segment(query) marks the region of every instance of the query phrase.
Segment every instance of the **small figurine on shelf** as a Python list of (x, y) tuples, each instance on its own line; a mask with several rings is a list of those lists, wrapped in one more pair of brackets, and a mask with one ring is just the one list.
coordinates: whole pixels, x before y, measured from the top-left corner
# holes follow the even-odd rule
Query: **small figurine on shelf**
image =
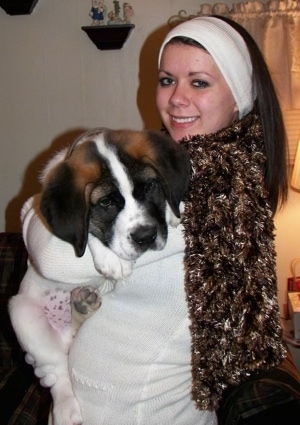
[(108, 14), (108, 25), (120, 25), (129, 24), (131, 18), (134, 14), (134, 12), (132, 7), (129, 2), (123, 3), (123, 19), (120, 18), (120, 10), (121, 12), (120, 2), (116, 0), (113, 1), (114, 7), (114, 11), (110, 11)]
[(117, 24), (122, 24), (122, 21), (119, 15), (121, 10), (119, 1), (115, 0), (113, 1), (114, 7), (114, 11), (109, 12), (108, 17), (109, 19), (108, 24), (116, 25)]
[(131, 5), (132, 4), (125, 2), (127, 3), (123, 3), (123, 17), (124, 23), (130, 23), (131, 19), (134, 15), (134, 11)]
[(115, 0), (113, 2), (114, 6), (115, 18), (116, 20), (120, 19), (119, 16), (120, 10), (121, 10), (120, 6), (119, 1)]
[(103, 25), (104, 23), (104, 19), (106, 15), (107, 9), (104, 3), (104, 0), (92, 0), (92, 7), (90, 11), (89, 15), (92, 19), (92, 25)]

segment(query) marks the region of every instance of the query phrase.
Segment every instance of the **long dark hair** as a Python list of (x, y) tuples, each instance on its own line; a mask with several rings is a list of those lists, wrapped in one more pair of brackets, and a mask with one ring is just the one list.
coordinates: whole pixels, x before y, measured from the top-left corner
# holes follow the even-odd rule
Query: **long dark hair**
[(269, 195), (269, 202), (274, 214), (278, 206), (280, 207), (286, 202), (288, 193), (287, 140), (285, 128), (281, 109), (272, 79), (266, 63), (260, 50), (253, 38), (241, 25), (230, 19), (220, 16), (214, 16), (230, 24), (243, 38), (247, 46), (251, 59), (253, 70), (253, 86), (255, 87), (257, 95), (254, 106), (254, 112), (258, 114), (262, 125), (263, 131), (266, 154), (265, 185)]

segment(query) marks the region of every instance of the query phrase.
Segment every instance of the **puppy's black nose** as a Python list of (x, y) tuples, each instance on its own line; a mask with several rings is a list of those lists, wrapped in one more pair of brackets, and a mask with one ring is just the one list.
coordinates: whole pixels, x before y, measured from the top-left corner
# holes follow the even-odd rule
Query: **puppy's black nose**
[(156, 227), (152, 226), (140, 226), (140, 227), (136, 229), (130, 234), (133, 241), (138, 245), (139, 249), (144, 250), (146, 250), (155, 240), (157, 236), (157, 231)]

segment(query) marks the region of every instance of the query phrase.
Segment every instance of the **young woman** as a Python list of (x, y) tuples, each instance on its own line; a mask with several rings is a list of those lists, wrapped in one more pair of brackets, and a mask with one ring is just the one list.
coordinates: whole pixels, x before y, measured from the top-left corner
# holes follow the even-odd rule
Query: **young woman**
[[(285, 355), (279, 324), (272, 215), (287, 198), (287, 176), (285, 158), (285, 135), (280, 109), (267, 67), (256, 45), (246, 31), (230, 21), (214, 17), (204, 17), (188, 21), (173, 29), (163, 42), (159, 56), (159, 80), (157, 92), (157, 104), (166, 131), (189, 150), (192, 164), (191, 186), (185, 201), (182, 225), (170, 230), (167, 246), (162, 252), (148, 252), (137, 261), (134, 271), (126, 284), (116, 285), (115, 290), (105, 296), (98, 312), (82, 326), (71, 347), (69, 365), (75, 393), (80, 405), (85, 425), (116, 424), (212, 425), (217, 423), (215, 411), (227, 387), (241, 383), (253, 372), (267, 369), (279, 363)], [(43, 239), (39, 219), (29, 207), (23, 223), (25, 238), (30, 254), (42, 273), (49, 277), (49, 272), (42, 264), (41, 243), (46, 244), (47, 254), (56, 257), (57, 266), (51, 269), (51, 273), (68, 273), (61, 263), (71, 263), (62, 242), (51, 251), (52, 239)], [(87, 256), (89, 276), (97, 274)]]

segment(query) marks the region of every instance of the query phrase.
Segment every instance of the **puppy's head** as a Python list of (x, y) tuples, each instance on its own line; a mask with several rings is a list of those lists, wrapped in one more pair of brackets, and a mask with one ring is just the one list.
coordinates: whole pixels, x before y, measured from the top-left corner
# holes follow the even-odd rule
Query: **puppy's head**
[(107, 134), (107, 139), (130, 156), (135, 159), (149, 165), (159, 173), (167, 200), (172, 210), (176, 217), (180, 217), (179, 206), (187, 190), (190, 176), (190, 163), (189, 156), (186, 150), (168, 136), (160, 132), (150, 130), (141, 132), (136, 131), (110, 130)]
[[(135, 197), (134, 181), (136, 170), (145, 167), (152, 170), (158, 178), (167, 201), (174, 215), (180, 217), (179, 205), (188, 187), (190, 171), (190, 163), (188, 154), (184, 148), (162, 133), (153, 131), (138, 131), (101, 129), (89, 132), (80, 137), (69, 150), (52, 160), (43, 175), (43, 187), (40, 208), (49, 225), (52, 232), (60, 238), (72, 244), (78, 256), (82, 256), (85, 250), (88, 237), (91, 208), (95, 198), (103, 203), (108, 201), (108, 193), (114, 192), (117, 198), (115, 210), (115, 214), (124, 208), (127, 196)], [(108, 245), (110, 237), (103, 234), (102, 241)], [(133, 188), (131, 195), (129, 186)], [(130, 183), (125, 184), (125, 180)]]

